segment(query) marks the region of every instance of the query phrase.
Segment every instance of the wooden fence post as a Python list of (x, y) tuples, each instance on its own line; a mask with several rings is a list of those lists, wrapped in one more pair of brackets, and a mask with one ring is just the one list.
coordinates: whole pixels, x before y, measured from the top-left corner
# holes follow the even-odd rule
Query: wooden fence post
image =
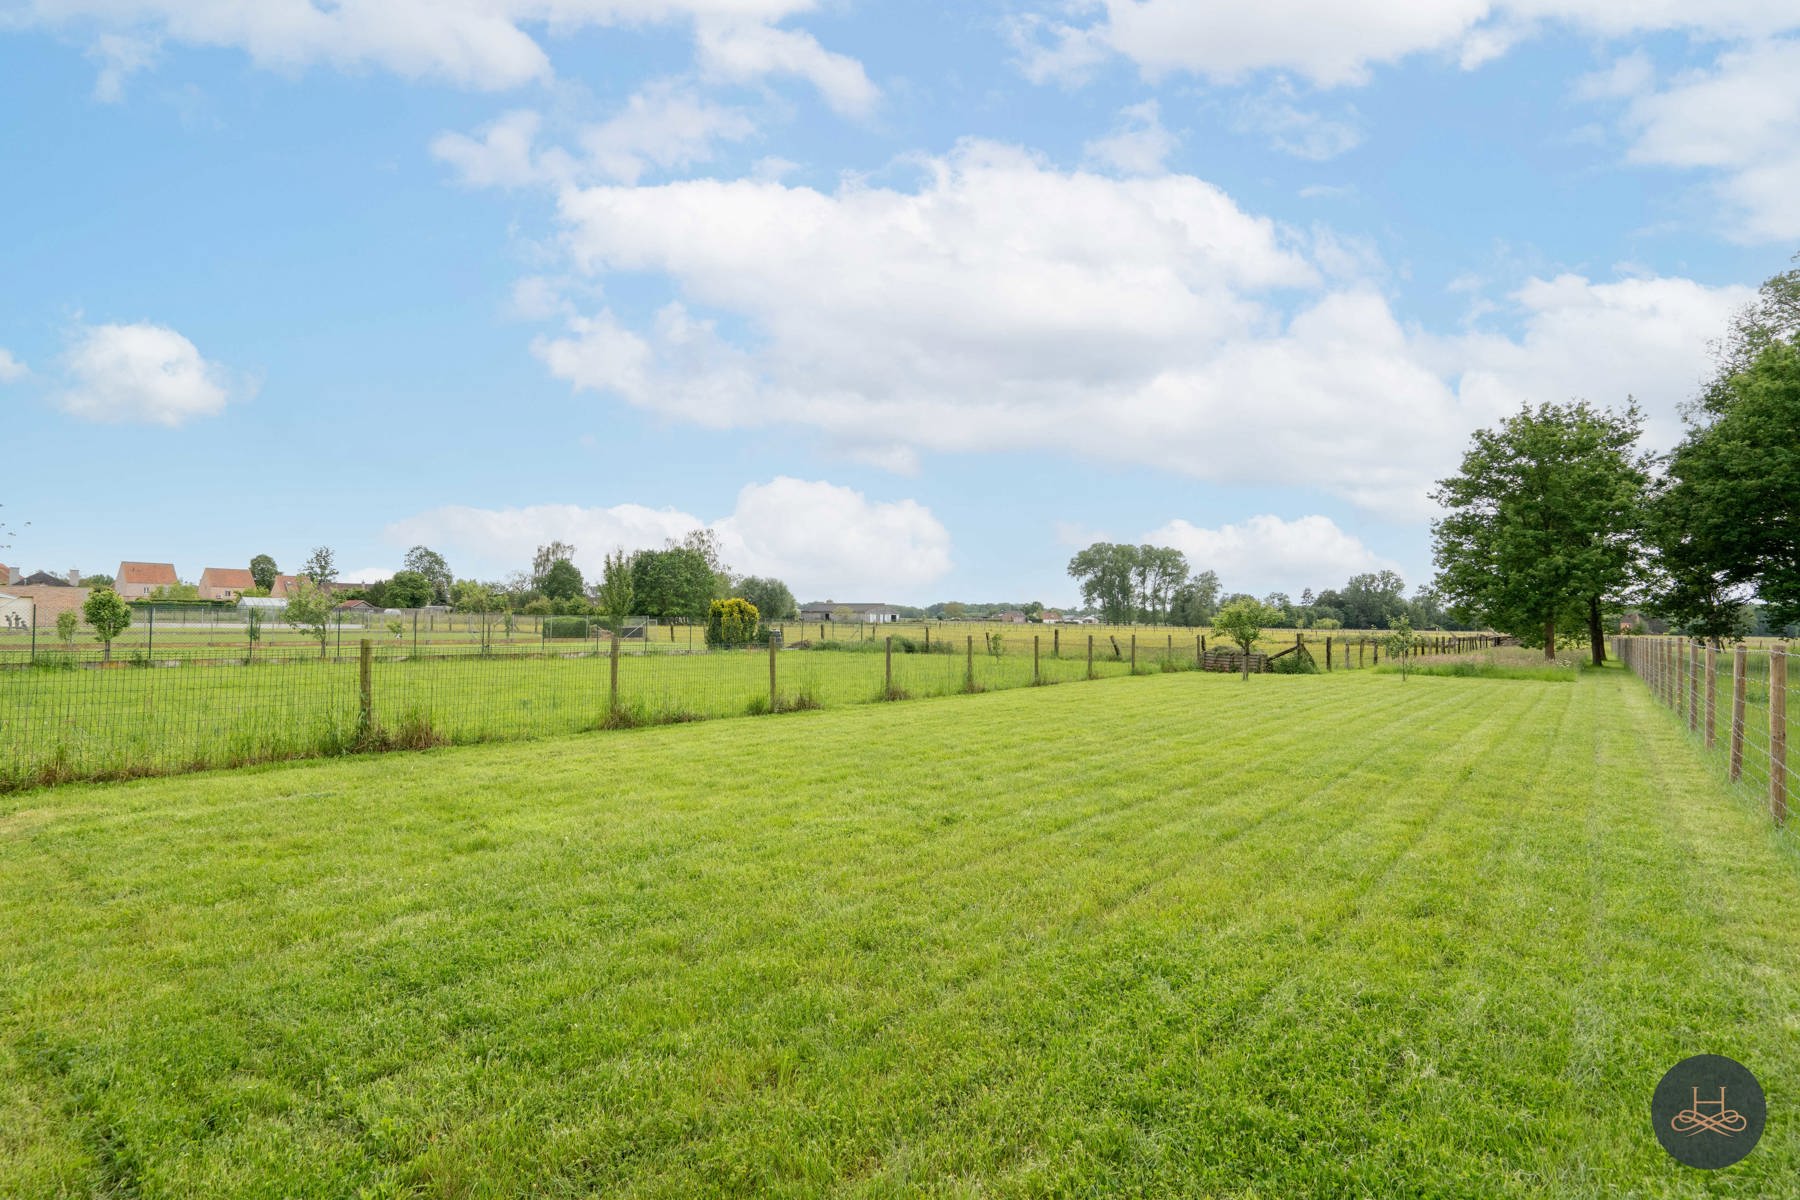
[(1700, 693), (1699, 667), (1701, 663), (1700, 648), (1698, 642), (1691, 642), (1689, 648), (1689, 682), (1688, 711), (1690, 732), (1698, 732), (1700, 719), (1699, 707)]
[(359, 737), (365, 737), (373, 730), (372, 677), (372, 641), (364, 637), (359, 644)]
[(893, 676), (893, 638), (890, 634), (885, 640), (885, 697), (891, 699), (894, 693)]
[(1090, 634), (1087, 639), (1086, 674), (1087, 679), (1091, 680), (1094, 679), (1093, 657), (1094, 651), (1094, 635)]
[(930, 653), (930, 627), (927, 623), (924, 628), (924, 652)]
[(1705, 650), (1704, 657), (1705, 680), (1704, 695), (1705, 718), (1704, 727), (1704, 746), (1709, 749), (1713, 748), (1716, 740), (1716, 685), (1717, 665), (1716, 650), (1709, 645)]
[(1053, 658), (1060, 658), (1060, 626), (1053, 627)]
[(1130, 643), (1130, 673), (1134, 675), (1137, 673), (1137, 635), (1132, 633)]
[(1040, 655), (1041, 635), (1034, 634), (1033, 643), (1033, 685), (1041, 684)]
[(779, 711), (778, 694), (777, 653), (777, 643), (771, 640), (769, 644), (769, 659), (768, 663), (769, 685), (769, 711), (773, 713)]
[(1783, 644), (1771, 648), (1769, 691), (1770, 800), (1772, 817), (1778, 827), (1784, 826), (1787, 814), (1788, 785), (1786, 775), (1787, 725), (1786, 710), (1787, 672), (1787, 650)]
[(965, 684), (967, 691), (973, 692), (974, 688), (973, 647), (973, 635), (967, 635), (966, 679)]
[(1325, 646), (1326, 666), (1329, 673), (1333, 668), (1333, 639), (1329, 634), (1325, 641)]
[(1728, 777), (1733, 783), (1741, 779), (1744, 740), (1747, 650), (1746, 644), (1740, 643), (1734, 647), (1733, 666), (1732, 705), (1729, 735)]

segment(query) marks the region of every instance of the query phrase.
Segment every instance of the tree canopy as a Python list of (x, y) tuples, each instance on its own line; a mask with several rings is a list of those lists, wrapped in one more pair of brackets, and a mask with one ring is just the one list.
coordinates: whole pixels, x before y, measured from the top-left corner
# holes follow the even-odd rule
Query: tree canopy
[(1448, 512), (1432, 526), (1438, 591), (1454, 606), (1529, 644), (1543, 643), (1546, 657), (1554, 657), (1557, 631), (1586, 617), (1593, 661), (1604, 662), (1601, 604), (1624, 593), (1634, 581), (1650, 459), (1636, 450), (1642, 419), (1634, 404), (1617, 414), (1579, 402), (1526, 406), (1495, 429), (1478, 431), (1457, 475), (1441, 481), (1432, 495)]
[[(431, 599), (429, 603), (444, 604), (449, 602), (451, 588), (455, 580), (448, 564), (443, 556), (423, 545), (415, 545), (408, 550), (403, 561), (404, 571), (415, 573), (426, 580), (431, 590)], [(412, 604), (403, 607), (417, 607)]]

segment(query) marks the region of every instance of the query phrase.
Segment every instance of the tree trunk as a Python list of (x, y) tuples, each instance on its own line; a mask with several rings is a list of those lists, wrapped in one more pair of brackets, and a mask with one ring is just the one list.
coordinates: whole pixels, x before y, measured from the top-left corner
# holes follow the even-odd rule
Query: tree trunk
[(1604, 666), (1607, 660), (1604, 635), (1602, 630), (1600, 600), (1599, 596), (1592, 596), (1589, 602), (1588, 625), (1592, 663), (1596, 667)]
[(103, 662), (110, 663), (111, 640), (109, 639), (103, 641)]
[(1555, 620), (1553, 616), (1545, 619), (1544, 628), (1544, 638), (1545, 642), (1544, 655), (1546, 661), (1555, 661)]

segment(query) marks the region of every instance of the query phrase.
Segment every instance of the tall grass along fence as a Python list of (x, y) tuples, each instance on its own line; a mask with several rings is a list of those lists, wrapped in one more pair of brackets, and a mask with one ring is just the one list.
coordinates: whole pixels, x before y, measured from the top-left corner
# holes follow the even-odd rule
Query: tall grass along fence
[(1786, 824), (1795, 780), (1787, 757), (1791, 730), (1789, 711), (1790, 647), (1780, 643), (1756, 647), (1740, 643), (1723, 649), (1679, 638), (1621, 636), (1614, 640), (1615, 656), (1644, 681), (1654, 696), (1683, 720), (1691, 736), (1718, 762), (1728, 780), (1764, 798), (1771, 818), (1778, 827)]
[[(1005, 635), (990, 631), (956, 638), (894, 636), (785, 645), (779, 635), (763, 646), (697, 648), (693, 653), (647, 653), (627, 640), (573, 638), (524, 649), (490, 642), (479, 654), (462, 647), (416, 651), (408, 638), (357, 638), (340, 654), (335, 644), (245, 646), (236, 651), (118, 652), (107, 663), (94, 648), (41, 653), (36, 661), (0, 669), (0, 791), (78, 780), (120, 778), (366, 751), (551, 736), (596, 730), (995, 690), (1169, 671), (1242, 669), (1242, 655), (1197, 633)], [(1285, 649), (1258, 649), (1252, 670), (1306, 674), (1377, 666), (1386, 655), (1377, 639), (1309, 641), (1297, 634)], [(1438, 650), (1437, 639), (1420, 638), (1420, 653)]]

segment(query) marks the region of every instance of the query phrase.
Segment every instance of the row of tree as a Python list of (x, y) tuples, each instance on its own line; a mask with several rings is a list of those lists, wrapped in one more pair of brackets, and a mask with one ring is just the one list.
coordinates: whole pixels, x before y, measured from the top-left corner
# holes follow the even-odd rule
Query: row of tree
[[(1209, 568), (1195, 572), (1180, 551), (1169, 547), (1098, 542), (1072, 557), (1067, 571), (1080, 585), (1083, 599), (1108, 623), (1163, 623), (1192, 627), (1210, 625), (1220, 610), (1238, 600), (1258, 599), (1241, 592), (1224, 594), (1218, 574)], [(1297, 602), (1286, 592), (1272, 592), (1256, 602), (1269, 611), (1270, 622), (1294, 628), (1390, 629), (1403, 622), (1416, 629), (1460, 629), (1470, 627), (1446, 608), (1437, 589), (1423, 586), (1409, 599), (1401, 576), (1386, 570), (1356, 575), (1339, 589), (1303, 590)]]
[(1745, 635), (1757, 618), (1778, 629), (1800, 620), (1800, 329), (1800, 271), (1789, 271), (1766, 282), (1757, 299), (1740, 314), (1719, 347), (1716, 372), (1684, 413), (1686, 434), (1671, 454), (1657, 456), (1639, 447), (1643, 421), (1635, 404), (1607, 411), (1582, 402), (1528, 406), (1496, 428), (1477, 432), (1456, 476), (1441, 481), (1433, 496), (1447, 511), (1433, 529), (1439, 591), (1454, 612), (1543, 647), (1548, 657), (1577, 630), (1586, 637), (1595, 664), (1605, 660), (1605, 637), (1619, 616), (1655, 615), (1684, 633), (1719, 643)]

